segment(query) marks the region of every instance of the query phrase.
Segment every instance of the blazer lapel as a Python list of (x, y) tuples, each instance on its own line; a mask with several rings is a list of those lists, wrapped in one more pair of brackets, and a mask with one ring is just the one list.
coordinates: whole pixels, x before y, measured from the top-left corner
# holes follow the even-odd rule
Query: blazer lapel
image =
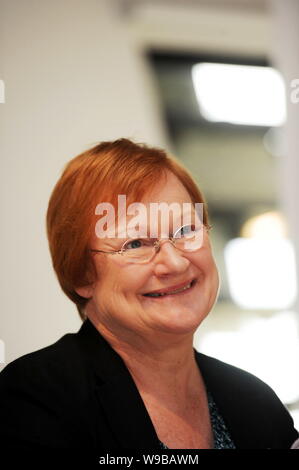
[(129, 449), (144, 448), (159, 449), (159, 441), (153, 425), (143, 401), (131, 376), (121, 357), (116, 353), (91, 322), (88, 318), (83, 324), (77, 334), (80, 346), (88, 365), (93, 371), (95, 391), (99, 404), (113, 434), (117, 443), (116, 447)]
[[(218, 409), (222, 416), (234, 442), (237, 448), (245, 449), (260, 448), (265, 448), (264, 443), (264, 439), (261, 439), (258, 427), (256, 425), (256, 412), (246, 398), (251, 398), (257, 393), (255, 381), (249, 380), (244, 381), (245, 372), (239, 369), (214, 358), (205, 355), (194, 350), (196, 360), (203, 377), (206, 386), (214, 398)], [(250, 383), (252, 383), (252, 389), (248, 388)], [(247, 390), (245, 397), (242, 391)]]

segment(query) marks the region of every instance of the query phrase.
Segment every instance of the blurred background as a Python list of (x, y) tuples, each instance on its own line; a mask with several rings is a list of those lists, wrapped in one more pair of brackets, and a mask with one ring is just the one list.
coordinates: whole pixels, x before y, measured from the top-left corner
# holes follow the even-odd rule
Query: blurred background
[(1, 196), (1, 262), (0, 369), (15, 358), (53, 343), (66, 333), (79, 330), (81, 322), (73, 304), (62, 293), (52, 270), (45, 229), (45, 215), (50, 194), (64, 166), (69, 159), (100, 141), (125, 137), (163, 147), (178, 157), (191, 172), (206, 196), (212, 227), (211, 238), (221, 279), (221, 288), (217, 304), (195, 334), (195, 347), (205, 353), (252, 372), (270, 385), (289, 409), (299, 430), (299, 334), (297, 278), (299, 253), (299, 221), (296, 205), (299, 195), (298, 183), (299, 113), (299, 2), (294, 0), (43, 0), (0, 0), (0, 72), (2, 99), (0, 104)]

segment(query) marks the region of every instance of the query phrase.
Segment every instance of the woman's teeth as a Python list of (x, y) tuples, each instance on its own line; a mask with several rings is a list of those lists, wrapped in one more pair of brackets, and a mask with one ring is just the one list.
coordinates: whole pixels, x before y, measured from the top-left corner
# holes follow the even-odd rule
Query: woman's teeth
[(192, 280), (189, 284), (182, 288), (174, 290), (170, 292), (164, 293), (152, 293), (144, 294), (144, 295), (152, 297), (158, 297), (167, 295), (176, 294), (184, 291), (188, 289), (193, 285), (193, 281)]

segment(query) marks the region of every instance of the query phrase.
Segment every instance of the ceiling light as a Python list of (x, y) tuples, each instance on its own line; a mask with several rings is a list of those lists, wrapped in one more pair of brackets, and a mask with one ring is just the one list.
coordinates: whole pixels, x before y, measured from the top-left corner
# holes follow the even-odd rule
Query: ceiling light
[(271, 67), (251, 66), (212, 63), (200, 63), (192, 66), (192, 79), (201, 114), (206, 120), (214, 122), (224, 122), (239, 125), (262, 126), (281, 126), (286, 120), (286, 103), (284, 82), (279, 72)]

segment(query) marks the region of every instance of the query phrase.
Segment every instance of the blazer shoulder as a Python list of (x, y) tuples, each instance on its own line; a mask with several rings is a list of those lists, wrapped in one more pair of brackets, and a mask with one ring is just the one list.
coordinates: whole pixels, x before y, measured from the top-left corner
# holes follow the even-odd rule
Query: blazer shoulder
[(52, 374), (59, 374), (59, 370), (66, 372), (69, 368), (71, 371), (71, 363), (77, 361), (79, 356), (75, 338), (76, 334), (72, 333), (68, 333), (63, 336), (54, 343), (35, 351), (23, 355), (7, 364), (0, 373), (0, 386), (7, 381), (12, 381), (21, 377), (27, 380), (23, 383), (25, 385), (36, 376), (33, 374), (37, 373), (40, 378), (46, 379), (47, 375), (50, 380)]
[(77, 440), (80, 428), (86, 428), (85, 420), (83, 411), (84, 405), (88, 401), (87, 390), (87, 382), (82, 376), (85, 372), (76, 343), (75, 334), (68, 333), (54, 343), (39, 350), (24, 355), (10, 362), (0, 373), (0, 420), (1, 424), (0, 435), (1, 441), (10, 446), (13, 441), (20, 449), (41, 446), (46, 448), (63, 446), (67, 447)]
[(272, 390), (266, 383), (252, 373), (238, 367), (222, 361), (222, 360), (206, 355), (197, 351), (195, 351), (197, 361), (200, 368), (208, 382), (215, 383), (215, 382), (225, 380), (229, 384), (230, 388), (237, 388), (240, 392), (240, 388), (247, 392), (248, 392), (248, 386), (250, 390), (253, 387), (265, 392)]
[(254, 407), (256, 408), (260, 406), (266, 407), (271, 405), (284, 406), (272, 388), (260, 378), (245, 370), (215, 358), (203, 354), (196, 351), (196, 358), (201, 371), (205, 380), (207, 386), (215, 395), (215, 392), (219, 398), (221, 394), (224, 396), (230, 397), (230, 401), (234, 401), (237, 406), (239, 402), (243, 404), (246, 402), (247, 408)]
[(227, 423), (231, 425), (232, 430), (237, 430), (236, 435), (243, 437), (243, 441), (257, 446), (261, 444), (263, 448), (289, 448), (298, 436), (298, 432), (294, 427), (293, 420), (286, 407), (281, 401), (273, 389), (261, 379), (247, 371), (196, 351), (196, 359), (207, 387), (215, 398), (217, 404)]

